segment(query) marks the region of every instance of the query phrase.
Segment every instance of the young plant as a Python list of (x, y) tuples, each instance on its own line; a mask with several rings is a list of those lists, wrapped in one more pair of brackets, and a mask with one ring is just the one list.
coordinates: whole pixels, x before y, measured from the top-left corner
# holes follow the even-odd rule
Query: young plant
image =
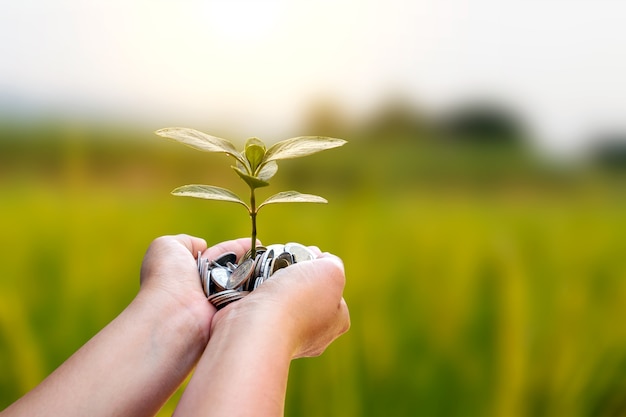
[(248, 186), (250, 190), (249, 203), (245, 202), (230, 190), (216, 186), (195, 184), (178, 187), (172, 191), (173, 195), (231, 202), (243, 205), (248, 211), (251, 221), (251, 257), (255, 258), (256, 250), (257, 226), (256, 221), (259, 210), (268, 204), (296, 202), (327, 203), (325, 199), (319, 196), (291, 191), (280, 192), (264, 200), (261, 204), (257, 204), (255, 190), (269, 185), (269, 181), (276, 173), (278, 168), (277, 161), (305, 156), (324, 150), (341, 146), (345, 144), (345, 140), (333, 138), (316, 136), (304, 136), (288, 139), (277, 143), (267, 148), (263, 142), (257, 138), (248, 138), (242, 152), (238, 152), (234, 144), (228, 140), (209, 135), (191, 128), (164, 128), (155, 132), (157, 135), (177, 141), (201, 151), (223, 153), (235, 159), (237, 166), (230, 166)]

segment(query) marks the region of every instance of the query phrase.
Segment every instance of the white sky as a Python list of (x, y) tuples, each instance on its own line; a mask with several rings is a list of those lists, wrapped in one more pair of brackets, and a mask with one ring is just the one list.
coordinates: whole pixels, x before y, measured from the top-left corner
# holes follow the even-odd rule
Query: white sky
[(504, 98), (527, 116), (548, 148), (573, 149), (596, 127), (626, 128), (626, 0), (279, 0), (102, 0), (19, 0), (0, 3), (0, 95), (10, 100), (62, 108), (67, 112), (112, 112), (155, 123), (155, 128), (171, 125), (206, 126), (233, 122), (242, 136), (266, 137), (294, 128), (311, 100), (330, 97), (355, 114), (365, 114), (389, 94), (403, 94), (424, 105), (438, 108), (475, 95)]

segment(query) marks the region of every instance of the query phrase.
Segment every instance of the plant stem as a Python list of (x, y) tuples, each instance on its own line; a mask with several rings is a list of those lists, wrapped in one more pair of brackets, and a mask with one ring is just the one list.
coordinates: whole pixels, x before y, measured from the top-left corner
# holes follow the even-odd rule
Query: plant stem
[(252, 225), (251, 238), (251, 258), (255, 260), (256, 254), (256, 242), (257, 230), (256, 221), (257, 211), (255, 193), (255, 189), (251, 187), (250, 202), (250, 216)]

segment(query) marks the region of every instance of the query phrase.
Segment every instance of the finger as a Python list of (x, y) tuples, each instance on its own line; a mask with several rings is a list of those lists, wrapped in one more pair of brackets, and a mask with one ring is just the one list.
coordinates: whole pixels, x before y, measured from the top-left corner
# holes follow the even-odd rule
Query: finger
[(312, 251), (315, 255), (317, 257), (319, 257), (321, 254), (322, 253), (319, 247), (314, 245), (312, 246), (308, 246), (308, 249)]
[(207, 244), (205, 240), (201, 238), (185, 234), (180, 234), (171, 237), (180, 243), (187, 248), (194, 257), (196, 256), (198, 252), (202, 252), (206, 250)]
[[(210, 260), (214, 259), (227, 252), (232, 252), (236, 253), (238, 259), (245, 254), (249, 250), (251, 245), (250, 242), (251, 242), (249, 238), (242, 238), (221, 242), (205, 250), (202, 256)], [(260, 245), (260, 243), (257, 239), (257, 245)]]
[(343, 326), (341, 330), (340, 331), (340, 335), (345, 333), (350, 329), (351, 325), (351, 323), (349, 309), (346, 302), (344, 298), (342, 296), (339, 306), (340, 313), (339, 313), (341, 317), (340, 322), (342, 322)]
[(342, 259), (335, 255), (328, 252), (323, 252), (325, 253), (320, 254), (317, 259), (320, 260), (322, 259), (325, 260), (332, 262), (335, 266), (339, 268), (341, 272), (345, 274), (345, 268)]

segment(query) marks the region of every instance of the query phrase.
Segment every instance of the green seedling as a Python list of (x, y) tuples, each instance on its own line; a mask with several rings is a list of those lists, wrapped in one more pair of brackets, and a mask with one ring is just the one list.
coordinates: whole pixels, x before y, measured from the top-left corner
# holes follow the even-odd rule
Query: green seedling
[(251, 221), (251, 257), (255, 258), (256, 250), (257, 226), (256, 220), (259, 210), (269, 204), (293, 202), (327, 203), (325, 199), (319, 196), (291, 191), (280, 192), (269, 197), (260, 204), (256, 202), (255, 189), (269, 185), (269, 181), (276, 173), (278, 168), (277, 161), (305, 156), (324, 150), (341, 146), (345, 144), (345, 140), (333, 138), (316, 136), (304, 136), (288, 139), (277, 143), (267, 148), (263, 142), (257, 138), (249, 138), (245, 143), (243, 152), (239, 152), (231, 141), (206, 134), (190, 128), (164, 128), (155, 132), (157, 135), (174, 140), (201, 151), (223, 153), (235, 159), (236, 165), (231, 167), (248, 186), (251, 191), (248, 204), (230, 190), (216, 186), (195, 184), (178, 187), (172, 191), (172, 195), (231, 202), (243, 205), (248, 211)]

